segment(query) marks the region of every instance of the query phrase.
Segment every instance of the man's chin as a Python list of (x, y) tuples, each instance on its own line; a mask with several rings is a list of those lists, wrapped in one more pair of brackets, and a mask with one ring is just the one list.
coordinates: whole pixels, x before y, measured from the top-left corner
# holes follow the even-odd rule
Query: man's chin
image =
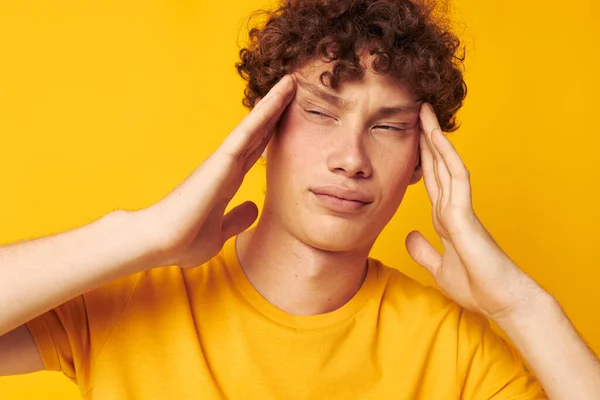
[(353, 251), (370, 246), (373, 241), (367, 239), (364, 231), (351, 229), (333, 228), (332, 227), (319, 229), (318, 227), (313, 227), (303, 233), (305, 243), (320, 250), (332, 252), (342, 252)]

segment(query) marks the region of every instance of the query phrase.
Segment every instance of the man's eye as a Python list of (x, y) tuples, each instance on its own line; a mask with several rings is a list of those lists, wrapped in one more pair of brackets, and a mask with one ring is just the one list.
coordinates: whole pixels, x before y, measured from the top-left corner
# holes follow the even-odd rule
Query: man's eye
[(306, 110), (307, 113), (312, 114), (321, 118), (330, 118), (330, 116), (325, 114), (318, 111), (312, 110)]
[(390, 131), (403, 131), (406, 129), (402, 129), (394, 126), (381, 125), (377, 125), (379, 126), (375, 126), (374, 129), (378, 129)]

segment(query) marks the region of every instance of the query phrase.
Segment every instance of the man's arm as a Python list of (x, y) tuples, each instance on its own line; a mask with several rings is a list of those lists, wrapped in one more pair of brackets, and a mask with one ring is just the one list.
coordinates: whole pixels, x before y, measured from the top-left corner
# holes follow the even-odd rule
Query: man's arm
[(600, 399), (600, 362), (576, 331), (557, 301), (544, 290), (531, 297), (529, 312), (516, 311), (507, 317), (494, 320), (510, 338), (542, 384), (550, 399)]
[(40, 371), (44, 369), (44, 364), (41, 355), (31, 334), (25, 325), (22, 325), (17, 328), (1, 336), (0, 337), (0, 376), (15, 375), (23, 374)]
[(450, 297), (465, 308), (476, 311), (497, 323), (511, 339), (525, 360), (531, 367), (550, 399), (600, 399), (600, 362), (579, 336), (554, 298), (519, 268), (499, 246), (475, 214), (472, 206), (470, 174), (451, 142), (443, 135), (432, 107), (425, 102), (420, 113), (422, 131), (420, 143), (423, 175), (428, 196), (432, 203), (434, 227), (441, 239), (445, 251), (441, 254), (417, 231), (411, 232), (406, 239), (407, 250), (412, 258), (431, 273), (439, 287)]
[(153, 266), (152, 245), (146, 238), (144, 223), (134, 212), (118, 211), (111, 213), (85, 226), (55, 235), (0, 247), (0, 336), (14, 329), (41, 314), (77, 296), (109, 282)]
[(121, 277), (150, 266), (150, 244), (142, 240), (138, 231), (144, 226), (135, 221), (134, 213), (120, 211), (111, 213), (88, 225), (56, 235), (0, 247), (0, 342), (0, 376), (29, 373), (45, 369), (35, 341), (25, 323), (41, 314), (62, 304), (75, 297)]
[[(226, 207), (239, 188), (246, 173), (263, 152), (281, 115), (294, 96), (296, 83), (289, 75), (280, 80), (229, 135), (222, 145), (169, 194), (157, 203), (140, 211), (119, 211), (113, 212), (90, 224), (64, 233), (0, 247), (0, 350), (12, 343), (19, 343), (28, 354), (32, 343), (24, 335), (30, 334), (23, 325), (39, 315), (77, 296), (128, 275), (160, 266), (177, 265), (184, 268), (202, 265), (216, 255), (226, 240), (250, 227), (258, 215), (257, 206), (250, 202), (244, 203), (225, 214)], [(11, 364), (9, 352), (0, 352), (0, 372), (10, 374), (18, 370), (32, 370), (36, 365), (16, 366)]]

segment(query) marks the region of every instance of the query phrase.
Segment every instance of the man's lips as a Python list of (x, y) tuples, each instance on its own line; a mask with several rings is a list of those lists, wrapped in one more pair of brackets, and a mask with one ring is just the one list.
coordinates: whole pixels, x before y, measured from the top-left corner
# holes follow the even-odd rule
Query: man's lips
[(345, 213), (350, 212), (358, 212), (365, 206), (372, 202), (372, 198), (365, 193), (357, 190), (336, 186), (322, 186), (324, 187), (313, 188), (310, 190), (315, 196), (320, 204), (332, 210)]
[(342, 187), (340, 186), (323, 186), (314, 188), (310, 189), (310, 191), (317, 195), (324, 195), (334, 197), (343, 200), (359, 202), (366, 204), (373, 202), (372, 196), (371, 196), (364, 192), (356, 189)]

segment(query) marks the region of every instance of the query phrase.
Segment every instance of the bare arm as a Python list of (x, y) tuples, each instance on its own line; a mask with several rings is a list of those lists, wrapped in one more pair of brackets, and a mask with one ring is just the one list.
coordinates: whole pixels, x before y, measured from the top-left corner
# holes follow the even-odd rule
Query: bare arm
[(529, 312), (516, 311), (506, 318), (495, 320), (498, 324), (511, 339), (542, 384), (550, 399), (600, 399), (600, 361), (587, 346), (572, 325), (556, 300), (546, 292), (540, 292), (537, 296), (531, 296), (531, 300)]
[[(169, 194), (156, 204), (139, 211), (115, 211), (88, 225), (60, 234), (0, 247), (0, 349), (12, 349), (0, 352), (0, 374), (9, 374), (35, 370), (39, 365), (30, 335), (24, 324), (39, 315), (75, 297), (122, 277), (160, 266), (177, 265), (183, 268), (199, 266), (217, 254), (226, 240), (251, 226), (258, 213), (256, 205), (250, 202), (243, 203), (225, 214), (226, 207), (239, 188), (245, 175), (264, 150), (282, 113), (295, 95), (295, 82), (290, 76), (282, 78), (225, 140), (222, 145)], [(28, 365), (15, 365), (15, 345), (27, 355)]]
[(109, 214), (93, 223), (70, 231), (47, 237), (0, 247), (0, 310), (0, 336), (14, 329), (41, 314), (77, 296), (109, 282), (152, 266), (151, 244), (145, 239), (143, 224), (136, 221), (136, 214), (124, 211), (117, 211)]
[(0, 247), (0, 342), (0, 376), (35, 372), (45, 368), (31, 333), (24, 324), (39, 315), (75, 297), (126, 275), (151, 267), (153, 263), (150, 243), (142, 238), (143, 226), (134, 213), (120, 211), (111, 213), (88, 225), (52, 236)]
[(454, 147), (441, 131), (434, 110), (425, 103), (421, 110), (422, 135), (420, 143), (424, 182), (431, 201), (434, 227), (445, 247), (442, 255), (418, 232), (411, 232), (406, 241), (408, 251), (412, 258), (432, 274), (440, 288), (463, 307), (476, 311), (495, 321), (511, 339), (523, 357), (531, 367), (550, 399), (600, 399), (600, 362), (577, 333), (556, 300), (520, 269), (499, 246), (474, 213), (471, 196), (470, 174)]
[(0, 376), (23, 374), (39, 371), (44, 369), (43, 361), (32, 336), (26, 326), (22, 325), (12, 331), (0, 336)]

